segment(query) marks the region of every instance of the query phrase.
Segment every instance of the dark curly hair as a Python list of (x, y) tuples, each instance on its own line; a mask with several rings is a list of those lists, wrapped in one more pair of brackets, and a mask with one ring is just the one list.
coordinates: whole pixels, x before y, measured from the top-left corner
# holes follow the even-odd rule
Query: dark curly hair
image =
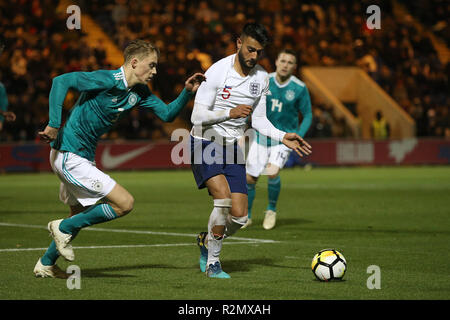
[(253, 22), (250, 22), (245, 25), (241, 34), (241, 38), (244, 38), (248, 36), (251, 37), (259, 42), (262, 46), (266, 46), (270, 41), (270, 38), (267, 29), (261, 24)]

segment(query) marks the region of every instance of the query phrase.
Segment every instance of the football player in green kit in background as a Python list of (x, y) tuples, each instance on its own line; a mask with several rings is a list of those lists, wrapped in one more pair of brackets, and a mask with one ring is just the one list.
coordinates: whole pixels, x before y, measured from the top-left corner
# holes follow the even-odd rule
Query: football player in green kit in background
[[(159, 49), (150, 43), (142, 40), (134, 40), (124, 50), (124, 65), (116, 70), (101, 70), (90, 72), (77, 72), (67, 73), (54, 78), (49, 98), (49, 122), (45, 130), (39, 133), (40, 137), (51, 145), (50, 162), (53, 170), (61, 180), (59, 199), (70, 206), (70, 218), (49, 221), (48, 226), (53, 240), (46, 252), (38, 261), (34, 269), (34, 274), (38, 277), (66, 277), (65, 273), (55, 264), (59, 255), (72, 262), (75, 258), (71, 242), (82, 228), (115, 219), (126, 215), (133, 209), (134, 199), (131, 194), (108, 175), (96, 168), (94, 161), (97, 142), (103, 134), (109, 131), (119, 118), (129, 113), (132, 108), (138, 106), (143, 107), (153, 112), (164, 122), (171, 122), (187, 104), (205, 78), (203, 74), (197, 73), (186, 80), (184, 89), (174, 101), (167, 105), (152, 93), (147, 85), (156, 73), (156, 69), (159, 57)], [(74, 89), (82, 93), (71, 111), (64, 126), (60, 128), (63, 102), (69, 89)]]
[[(0, 81), (0, 132), (3, 128), (3, 123), (5, 120), (8, 121), (15, 121), (16, 117), (15, 113), (10, 111), (8, 111), (8, 102), (7, 93), (5, 88), (3, 84)], [(2, 37), (0, 35), (0, 57), (5, 47), (5, 43)]]
[[(276, 72), (269, 74), (269, 92), (266, 101), (266, 109), (267, 117), (276, 128), (288, 132), (296, 132), (302, 139), (312, 123), (312, 114), (310, 97), (306, 85), (292, 74), (297, 68), (296, 52), (286, 49), (279, 52), (276, 62)], [(280, 143), (272, 140), (256, 131), (256, 136), (250, 146), (246, 164), (248, 197), (248, 220), (243, 229), (252, 224), (252, 207), (255, 196), (255, 188), (259, 175), (264, 174), (268, 176), (268, 202), (263, 223), (263, 228), (269, 230), (275, 227), (276, 221), (276, 207), (281, 188), (281, 181), (279, 172), (284, 166), (289, 157), (291, 150)], [(304, 117), (299, 125), (299, 112)]]

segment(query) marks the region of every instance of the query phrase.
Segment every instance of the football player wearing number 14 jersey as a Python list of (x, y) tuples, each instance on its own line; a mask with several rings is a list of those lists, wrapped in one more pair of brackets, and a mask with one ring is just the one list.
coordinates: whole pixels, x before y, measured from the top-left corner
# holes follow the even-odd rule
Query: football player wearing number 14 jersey
[[(297, 66), (295, 51), (286, 49), (279, 52), (276, 62), (276, 72), (269, 74), (270, 92), (267, 96), (267, 117), (275, 127), (281, 130), (296, 132), (299, 136), (303, 137), (310, 127), (312, 120), (311, 102), (308, 90), (304, 83), (292, 74)], [(248, 219), (243, 228), (248, 227), (251, 223), (253, 201), (255, 197), (255, 188), (258, 177), (262, 174), (268, 175), (268, 203), (262, 227), (267, 230), (274, 228), (276, 221), (276, 206), (281, 187), (279, 172), (284, 166), (289, 157), (291, 150), (283, 145), (260, 132), (256, 132), (256, 138), (252, 142), (249, 149), (246, 168), (247, 172), (248, 202)], [(302, 114), (303, 119), (299, 125), (298, 114)]]
[(213, 209), (209, 216), (208, 231), (199, 234), (197, 240), (200, 250), (200, 268), (209, 278), (231, 278), (222, 268), (219, 258), (221, 252), (223, 239), (232, 235), (247, 222), (247, 192), (245, 162), (238, 141), (244, 134), (248, 117), (251, 117), (252, 126), (264, 135), (281, 142), (289, 148), (294, 150), (301, 156), (311, 154), (310, 146), (295, 132), (286, 133), (274, 127), (266, 116), (266, 96), (268, 92), (268, 74), (257, 62), (269, 40), (265, 27), (257, 23), (247, 23), (237, 42), (237, 53), (224, 58), (213, 64), (205, 73), (207, 80), (200, 85), (197, 93), (191, 118), (193, 125), (191, 133), (191, 157), (193, 161), (191, 166), (198, 188), (207, 188), (213, 199)]

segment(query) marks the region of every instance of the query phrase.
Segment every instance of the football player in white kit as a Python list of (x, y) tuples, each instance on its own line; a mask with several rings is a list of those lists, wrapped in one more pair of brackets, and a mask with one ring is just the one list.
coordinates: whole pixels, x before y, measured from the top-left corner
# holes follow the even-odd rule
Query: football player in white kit
[(237, 41), (237, 53), (222, 59), (212, 65), (205, 74), (206, 80), (198, 89), (191, 118), (193, 125), (191, 132), (191, 166), (198, 188), (207, 188), (213, 199), (213, 209), (209, 217), (208, 232), (201, 232), (196, 239), (200, 248), (200, 270), (212, 278), (231, 278), (223, 271), (219, 260), (223, 239), (232, 235), (247, 222), (247, 193), (245, 159), (237, 141), (244, 135), (247, 123), (247, 117), (251, 116), (252, 126), (264, 135), (282, 143), (302, 156), (311, 154), (311, 146), (295, 133), (287, 133), (274, 127), (266, 116), (266, 97), (269, 85), (268, 74), (257, 62), (269, 40), (265, 27), (257, 23), (247, 23)]

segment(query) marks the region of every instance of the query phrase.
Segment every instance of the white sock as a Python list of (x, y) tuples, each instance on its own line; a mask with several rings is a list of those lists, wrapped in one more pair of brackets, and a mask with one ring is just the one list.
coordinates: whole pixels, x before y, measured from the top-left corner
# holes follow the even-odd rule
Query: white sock
[(231, 206), (231, 199), (214, 199), (214, 208), (211, 213), (208, 224), (208, 257), (207, 266), (215, 263), (219, 261), (219, 257), (222, 247), (223, 239), (223, 235), (214, 235), (212, 231), (214, 226), (226, 226), (226, 218), (230, 210)]
[(237, 230), (241, 229), (243, 225), (247, 222), (248, 218), (247, 216), (239, 217), (235, 217), (230, 214), (227, 215), (226, 221), (225, 238), (228, 237), (232, 236)]

